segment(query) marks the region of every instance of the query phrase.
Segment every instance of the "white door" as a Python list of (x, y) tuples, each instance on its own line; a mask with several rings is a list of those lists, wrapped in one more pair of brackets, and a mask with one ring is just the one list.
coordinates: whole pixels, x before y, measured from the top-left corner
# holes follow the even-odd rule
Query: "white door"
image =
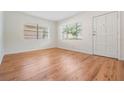
[(117, 32), (118, 28), (117, 30), (118, 25), (117, 16), (117, 12), (112, 12), (114, 13), (110, 13), (103, 15), (99, 15), (101, 16), (94, 17), (94, 24), (93, 37), (94, 53), (94, 54), (104, 56), (110, 57), (117, 58), (117, 54), (119, 53), (117, 53), (118, 47), (117, 48), (118, 44), (118, 33), (117, 35), (118, 30)]

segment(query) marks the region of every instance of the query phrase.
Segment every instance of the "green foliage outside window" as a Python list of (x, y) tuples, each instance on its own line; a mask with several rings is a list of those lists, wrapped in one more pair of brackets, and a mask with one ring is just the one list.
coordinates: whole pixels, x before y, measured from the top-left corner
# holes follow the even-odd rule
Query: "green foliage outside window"
[(81, 25), (78, 23), (73, 24), (75, 25), (66, 25), (63, 30), (63, 33), (64, 39), (79, 39), (79, 35), (81, 31)]

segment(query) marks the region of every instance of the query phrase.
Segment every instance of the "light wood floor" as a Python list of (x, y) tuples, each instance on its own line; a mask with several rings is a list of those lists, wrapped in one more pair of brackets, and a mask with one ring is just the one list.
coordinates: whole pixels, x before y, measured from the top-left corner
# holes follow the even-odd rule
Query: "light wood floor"
[(9, 55), (5, 56), (1, 65), (0, 66), (0, 80), (43, 80), (60, 80), (64, 81), (76, 80), (76, 81), (83, 80), (124, 80), (124, 62), (118, 61), (115, 59), (105, 57), (95, 56), (87, 54), (75, 52), (57, 48), (53, 48), (51, 49), (41, 50), (30, 52), (17, 54)]

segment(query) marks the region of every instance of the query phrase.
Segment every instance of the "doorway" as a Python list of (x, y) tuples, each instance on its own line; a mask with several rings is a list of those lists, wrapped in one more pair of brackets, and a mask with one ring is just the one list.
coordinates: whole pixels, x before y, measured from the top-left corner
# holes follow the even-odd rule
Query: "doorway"
[(93, 54), (95, 55), (108, 56), (106, 57), (118, 58), (118, 41), (119, 43), (118, 38), (118, 12), (110, 12), (112, 13), (108, 13), (101, 15), (93, 17)]

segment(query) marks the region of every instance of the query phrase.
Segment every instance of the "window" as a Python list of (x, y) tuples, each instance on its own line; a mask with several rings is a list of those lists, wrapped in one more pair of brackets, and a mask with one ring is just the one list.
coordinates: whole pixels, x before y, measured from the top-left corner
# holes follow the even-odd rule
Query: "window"
[(81, 25), (78, 23), (76, 23), (72, 25), (66, 25), (61, 29), (63, 29), (62, 34), (62, 38), (66, 40), (81, 40), (81, 34), (80, 36), (81, 29)]
[(24, 25), (24, 38), (27, 39), (48, 39), (48, 28), (46, 27), (42, 27), (37, 24), (36, 25), (26, 24), (28, 25)]
[(41, 39), (48, 39), (48, 28), (44, 27), (40, 27), (39, 25), (38, 30), (38, 38)]

